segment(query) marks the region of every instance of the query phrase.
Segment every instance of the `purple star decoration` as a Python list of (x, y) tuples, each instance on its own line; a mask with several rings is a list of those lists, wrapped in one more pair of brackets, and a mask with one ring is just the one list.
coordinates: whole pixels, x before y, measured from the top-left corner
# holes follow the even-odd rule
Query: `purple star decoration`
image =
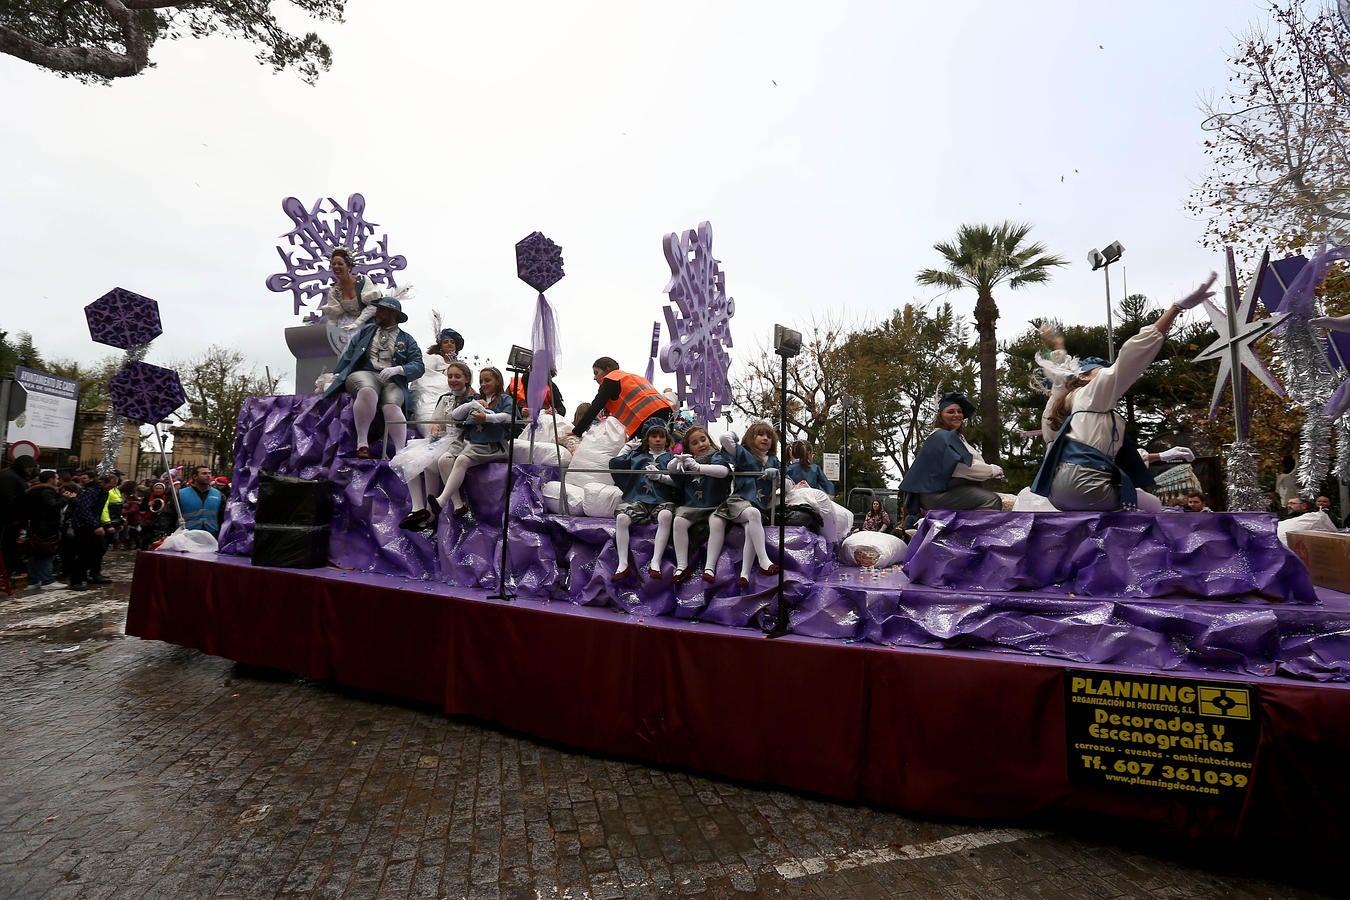
[(300, 315), (308, 302), (322, 297), (333, 279), (329, 259), (336, 248), (347, 248), (357, 258), (352, 273), (366, 275), (372, 282), (392, 288), (397, 286), (393, 273), (407, 267), (406, 257), (388, 254), (388, 235), (373, 239), (377, 224), (364, 219), (365, 199), (359, 192), (349, 196), (345, 207), (333, 198), (328, 198), (329, 208), (325, 209), (323, 199), (317, 200), (309, 210), (296, 197), (287, 197), (281, 205), (296, 226), (284, 236), (292, 249), (279, 245), (276, 249), (286, 267), (286, 271), (268, 276), (265, 284), (273, 292), (292, 292), (295, 314)]
[(551, 241), (540, 232), (535, 231), (515, 245), (518, 277), (541, 294), (560, 280), (564, 276), (562, 255), (560, 246)]
[(162, 330), (157, 301), (118, 287), (86, 306), (85, 312), (91, 337), (94, 341), (126, 350), (148, 343), (161, 334)]
[(150, 424), (161, 422), (185, 402), (185, 396), (177, 372), (142, 362), (132, 362), (123, 367), (110, 381), (109, 385), (113, 411), (132, 420)]
[(730, 364), (729, 348), (733, 346), (728, 324), (735, 311), (734, 300), (725, 295), (725, 275), (712, 253), (712, 228), (707, 221), (681, 235), (670, 233), (663, 240), (664, 252), (673, 275), (664, 289), (671, 300), (664, 309), (670, 342), (660, 355), (661, 370), (677, 375), (677, 391), (682, 401), (690, 407), (701, 420), (710, 422), (719, 416), (729, 401), (730, 389), (727, 375)]
[(551, 372), (555, 369), (559, 351), (555, 315), (543, 292), (564, 277), (561, 247), (536, 230), (515, 245), (518, 277), (538, 292), (536, 313), (532, 329), (532, 371), (538, 374), (529, 381), (526, 403), (532, 422), (537, 424), (543, 406)]

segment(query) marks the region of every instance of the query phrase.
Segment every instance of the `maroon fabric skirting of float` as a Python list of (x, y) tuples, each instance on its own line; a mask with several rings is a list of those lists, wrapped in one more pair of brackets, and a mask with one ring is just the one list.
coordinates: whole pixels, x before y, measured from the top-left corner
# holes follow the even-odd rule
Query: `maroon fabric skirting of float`
[(770, 640), (749, 631), (668, 618), (643, 619), (609, 610), (521, 597), (510, 603), (487, 599), (484, 591), (352, 572), (263, 569), (229, 556), (142, 553), (136, 563), (127, 634), (174, 643), (230, 659), (434, 704), (565, 745), (725, 776), (941, 816), (1024, 819), (1057, 814), (1108, 816), (1192, 837), (1302, 840), (1318, 846), (1344, 846), (1349, 836), (1342, 811), (1350, 806), (1350, 687), (1272, 679), (1206, 677), (1206, 681), (1259, 685), (1260, 738), (1252, 784), (1242, 804), (1208, 805), (1170, 796), (1119, 792), (1069, 783), (1066, 764), (1064, 666), (1025, 655), (887, 648), (792, 636)]

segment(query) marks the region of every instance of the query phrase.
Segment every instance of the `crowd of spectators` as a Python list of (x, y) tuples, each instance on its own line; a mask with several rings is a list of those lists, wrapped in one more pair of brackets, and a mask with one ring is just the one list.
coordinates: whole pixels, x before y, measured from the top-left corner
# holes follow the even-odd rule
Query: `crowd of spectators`
[[(0, 546), (5, 570), (13, 585), (26, 575), (29, 590), (85, 589), (112, 581), (103, 572), (103, 559), (108, 552), (130, 552), (151, 549), (178, 527), (181, 506), (186, 526), (218, 534), (229, 489), (228, 479), (214, 476), (206, 465), (194, 469), (187, 484), (153, 477), (137, 482), (116, 471), (98, 473), (80, 469), (42, 468), (32, 457), (20, 457), (0, 471)], [(177, 507), (170, 493), (170, 482), (180, 497)]]

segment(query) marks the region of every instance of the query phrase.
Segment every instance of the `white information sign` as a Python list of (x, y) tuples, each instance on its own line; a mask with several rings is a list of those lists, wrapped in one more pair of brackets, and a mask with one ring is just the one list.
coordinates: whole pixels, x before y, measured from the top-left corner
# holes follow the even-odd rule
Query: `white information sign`
[(826, 478), (832, 482), (836, 482), (840, 480), (840, 453), (822, 453), (822, 468), (825, 474)]
[(78, 395), (78, 382), (20, 366), (15, 369), (14, 381), (21, 385), (27, 392), (26, 410), (9, 425), (6, 438), (10, 443), (26, 439), (42, 448), (59, 449), (70, 449), (75, 424)]

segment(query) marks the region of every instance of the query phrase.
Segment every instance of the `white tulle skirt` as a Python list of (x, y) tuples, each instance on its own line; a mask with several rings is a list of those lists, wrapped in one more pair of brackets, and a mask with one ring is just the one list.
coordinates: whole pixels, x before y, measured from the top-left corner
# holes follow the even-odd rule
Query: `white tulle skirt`
[(389, 466), (401, 480), (408, 483), (436, 464), (442, 456), (457, 456), (463, 447), (463, 437), (459, 428), (449, 427), (443, 435), (433, 439), (410, 439), (403, 448), (390, 459)]

